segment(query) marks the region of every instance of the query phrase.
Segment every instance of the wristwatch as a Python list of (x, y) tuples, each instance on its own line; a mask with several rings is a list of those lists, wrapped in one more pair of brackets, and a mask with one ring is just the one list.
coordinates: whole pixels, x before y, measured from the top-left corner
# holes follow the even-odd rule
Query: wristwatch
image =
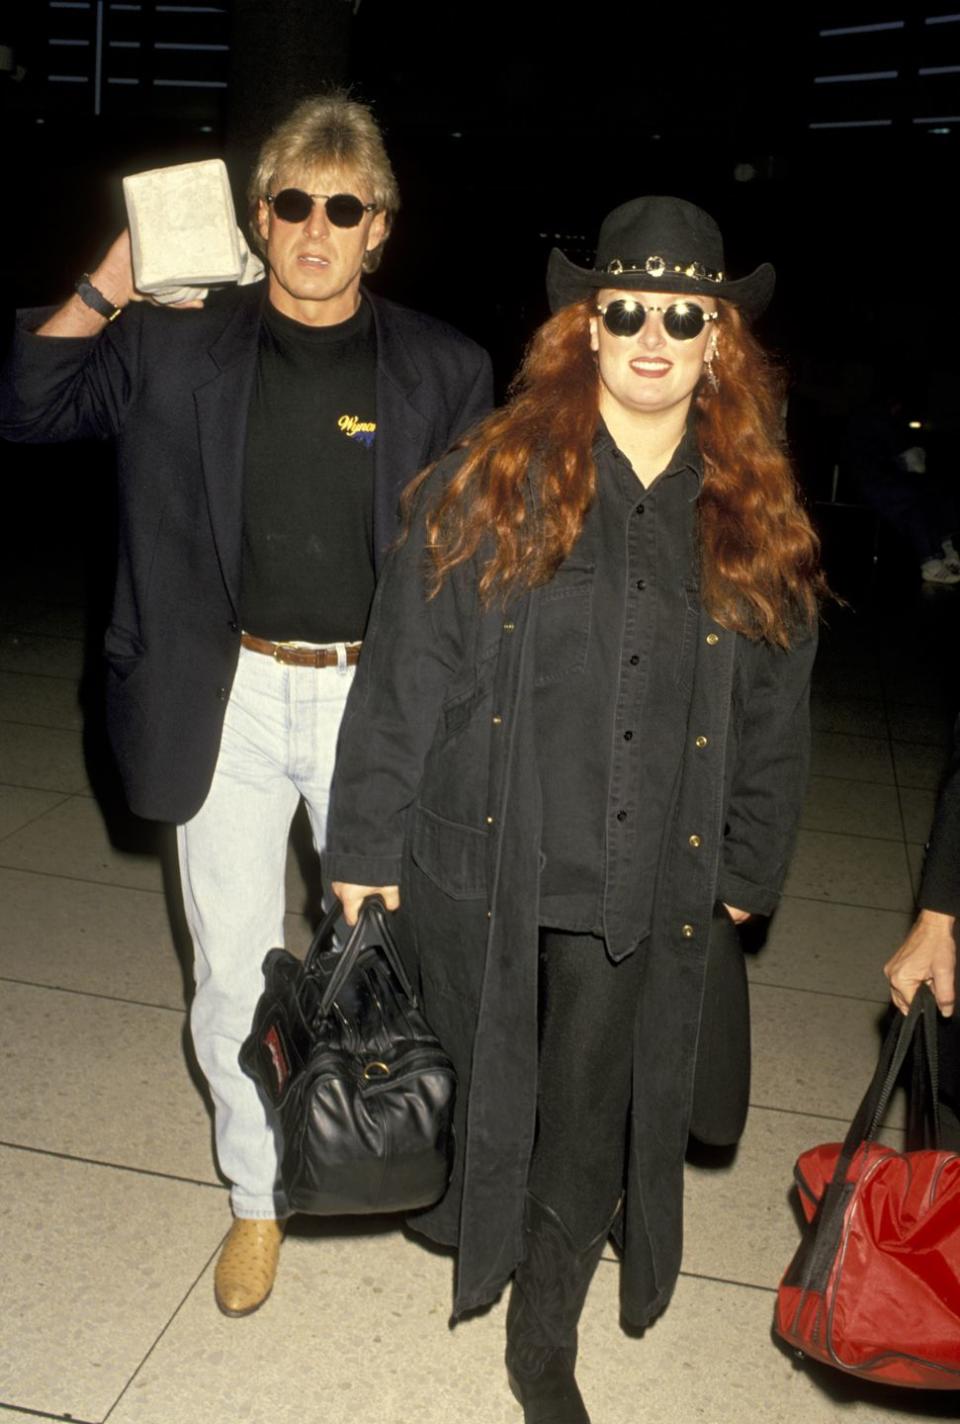
[(109, 323), (121, 315), (123, 308), (116, 306), (105, 297), (91, 282), (89, 274), (85, 273), (76, 284), (75, 291), (86, 305), (98, 314), (106, 318)]

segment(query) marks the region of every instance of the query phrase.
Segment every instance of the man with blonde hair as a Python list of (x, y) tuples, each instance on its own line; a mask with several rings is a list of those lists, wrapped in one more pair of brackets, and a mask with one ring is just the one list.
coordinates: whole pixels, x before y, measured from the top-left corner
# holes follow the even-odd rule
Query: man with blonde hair
[(249, 1315), (272, 1290), (287, 1207), (278, 1181), (274, 1123), (236, 1058), (262, 987), (261, 963), (268, 948), (283, 943), (284, 872), (289, 825), (302, 796), (318, 850), (322, 849), (338, 725), (360, 649), (380, 563), (396, 532), (398, 496), (406, 482), (487, 411), (493, 394), (487, 353), (449, 326), (365, 292), (360, 279), (377, 266), (399, 204), (398, 186), (370, 109), (338, 92), (304, 101), (265, 140), (250, 185), (251, 232), (266, 262), (266, 282), (216, 293), (198, 312), (160, 310), (136, 292), (126, 231), (60, 309), (22, 313), (0, 403), (0, 434), (39, 442), (108, 435), (116, 442), (120, 496), (119, 569), (111, 624), (106, 635), (108, 727), (130, 805), (139, 816), (176, 823), (184, 904), (195, 950), (196, 992), (190, 1015), (194, 1044), (214, 1101), (217, 1160), (230, 1185), (234, 1219), (214, 1274), (216, 1300), (226, 1315)]
[(283, 123), (275, 128), (262, 145), (247, 188), (251, 237), (260, 255), (266, 256), (266, 242), (260, 227), (260, 203), (269, 199), (282, 175), (316, 168), (319, 154), (324, 167), (347, 170), (364, 183), (384, 221), (383, 240), (363, 253), (362, 270), (371, 274), (380, 264), (384, 243), (401, 204), (398, 187), (378, 126), (370, 109), (340, 92), (302, 100)]

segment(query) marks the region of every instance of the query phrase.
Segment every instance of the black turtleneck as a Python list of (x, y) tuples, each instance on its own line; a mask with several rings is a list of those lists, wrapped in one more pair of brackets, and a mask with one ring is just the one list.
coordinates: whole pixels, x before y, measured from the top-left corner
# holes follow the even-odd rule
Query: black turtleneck
[(372, 509), (376, 415), (376, 345), (372, 311), (364, 300), (357, 312), (345, 322), (329, 327), (308, 327), (285, 316), (267, 303), (261, 324), (256, 376), (248, 414), (244, 476), (241, 611), (243, 630), (275, 641), (296, 640), (324, 643), (362, 639), (374, 590)]

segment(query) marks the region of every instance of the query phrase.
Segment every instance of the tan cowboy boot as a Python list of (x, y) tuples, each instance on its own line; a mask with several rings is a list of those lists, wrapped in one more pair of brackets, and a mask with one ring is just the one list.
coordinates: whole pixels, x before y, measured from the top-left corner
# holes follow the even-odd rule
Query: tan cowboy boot
[(272, 1219), (238, 1219), (234, 1220), (220, 1254), (216, 1267), (214, 1285), (217, 1305), (224, 1314), (236, 1317), (247, 1315), (257, 1310), (269, 1296), (275, 1279), (279, 1250), (284, 1230), (282, 1222)]

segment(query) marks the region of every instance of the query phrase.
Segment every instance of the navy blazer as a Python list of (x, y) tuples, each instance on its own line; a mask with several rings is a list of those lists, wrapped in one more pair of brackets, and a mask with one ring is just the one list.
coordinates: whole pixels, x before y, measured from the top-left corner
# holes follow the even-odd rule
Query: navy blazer
[[(207, 795), (217, 758), (223, 718), (238, 659), (243, 466), (248, 408), (255, 374), (259, 320), (267, 286), (263, 283), (218, 294), (199, 312), (170, 311), (134, 303), (97, 338), (59, 338), (34, 335), (49, 310), (23, 312), (0, 388), (0, 434), (12, 440), (46, 442), (97, 436), (115, 440), (118, 469), (119, 536), (117, 582), (110, 626), (106, 634), (108, 730), (130, 805), (140, 816), (182, 823), (196, 813)], [(407, 481), (488, 411), (492, 403), (492, 373), (487, 352), (446, 324), (367, 293), (374, 313), (377, 342), (377, 440), (375, 444), (374, 529), (377, 569), (396, 533), (398, 497)]]

